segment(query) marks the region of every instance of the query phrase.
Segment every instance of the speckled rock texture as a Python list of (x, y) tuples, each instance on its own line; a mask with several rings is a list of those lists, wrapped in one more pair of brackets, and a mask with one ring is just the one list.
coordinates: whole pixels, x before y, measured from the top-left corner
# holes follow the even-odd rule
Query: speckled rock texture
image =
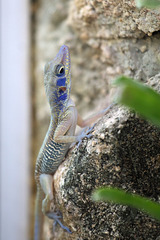
[(80, 0), (74, 0), (74, 4), (72, 6), (72, 12), (71, 16), (73, 25), (80, 33), (82, 38), (87, 39), (95, 38), (96, 39), (100, 38), (108, 40), (108, 39), (127, 38), (142, 38), (146, 35), (151, 36), (153, 32), (159, 31), (160, 23), (159, 10), (152, 10), (142, 9), (140, 10), (135, 7), (135, 1), (133, 0), (92, 0), (88, 1), (84, 0), (78, 1)]
[[(112, 79), (121, 74), (133, 77), (151, 86), (160, 92), (160, 45), (160, 10), (136, 9), (134, 0), (47, 0), (39, 0), (37, 7), (35, 23), (34, 50), (34, 112), (34, 145), (33, 156), (34, 162), (48, 127), (50, 115), (48, 104), (45, 95), (43, 84), (43, 69), (46, 62), (54, 57), (62, 44), (68, 45), (71, 51), (72, 77), (72, 97), (79, 111), (83, 116), (107, 106), (112, 100), (116, 90), (111, 88)], [(78, 149), (72, 148), (69, 152), (67, 157), (54, 176), (55, 196), (55, 207), (63, 213), (63, 223), (69, 227), (73, 232), (70, 236), (57, 226), (53, 236), (51, 222), (50, 231), (47, 218), (45, 223), (44, 239), (67, 240), (92, 240), (96, 239), (117, 240), (121, 239), (158, 240), (160, 236), (160, 224), (143, 213), (132, 208), (105, 203), (93, 203), (90, 199), (92, 190), (97, 187), (106, 185), (118, 187), (130, 192), (137, 193), (160, 202), (160, 134), (159, 130), (138, 117), (135, 113), (131, 112), (124, 107), (114, 106), (109, 113), (97, 123), (93, 131), (93, 136), (90, 140), (85, 139)]]
[[(54, 177), (55, 199), (56, 206), (63, 214), (64, 223), (73, 231), (72, 235), (65, 233), (57, 226), (53, 239), (84, 239), (90, 239), (94, 240), (99, 239), (157, 239), (160, 237), (160, 223), (141, 212), (135, 209), (129, 207), (116, 205), (107, 203), (95, 203), (91, 201), (91, 194), (94, 189), (101, 186), (109, 186), (118, 187), (130, 192), (135, 193), (160, 201), (160, 130), (150, 124), (146, 121), (141, 119), (134, 113), (123, 107), (118, 106), (114, 106), (109, 113), (102, 118), (95, 126), (93, 132), (93, 136), (88, 140), (84, 140), (78, 149), (75, 147), (70, 151), (66, 159), (59, 168)], [(156, 77), (150, 84), (160, 91), (160, 74)]]

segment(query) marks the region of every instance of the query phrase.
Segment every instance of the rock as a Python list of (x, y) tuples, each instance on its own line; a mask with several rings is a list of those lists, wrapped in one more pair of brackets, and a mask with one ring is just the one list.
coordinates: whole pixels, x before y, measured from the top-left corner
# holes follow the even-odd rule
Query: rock
[[(86, 33), (84, 32), (88, 32), (89, 39), (91, 38), (100, 39), (100, 38), (108, 40), (112, 39), (125, 38), (135, 38), (137, 39), (142, 38), (146, 35), (151, 36), (153, 32), (159, 31), (160, 25), (159, 10), (151, 10), (143, 8), (139, 9), (135, 7), (135, 1), (133, 0), (129, 1), (125, 0), (116, 0), (118, 1), (111, 0), (107, 1), (103, 0), (101, 1), (97, 0), (87, 1), (88, 2), (75, 0), (72, 3), (72, 7), (70, 11), (70, 16), (73, 28), (78, 31), (82, 35)], [(84, 3), (79, 5), (79, 2)]]
[(99, 239), (156, 239), (160, 234), (160, 223), (143, 213), (133, 208), (109, 203), (94, 203), (91, 199), (91, 194), (93, 190), (99, 187), (106, 186), (118, 187), (128, 192), (139, 194), (142, 196), (148, 197), (156, 201), (160, 201), (160, 130), (146, 121), (138, 117), (135, 113), (128, 110), (124, 107), (114, 106), (111, 111), (100, 120), (93, 129), (93, 136), (90, 140), (84, 139), (78, 150), (76, 147), (71, 149), (65, 160), (60, 166), (54, 176), (55, 198), (56, 206), (63, 214), (63, 218), (64, 224), (68, 226), (73, 233), (70, 236), (58, 227), (53, 235), (57, 239), (90, 239), (94, 240)]

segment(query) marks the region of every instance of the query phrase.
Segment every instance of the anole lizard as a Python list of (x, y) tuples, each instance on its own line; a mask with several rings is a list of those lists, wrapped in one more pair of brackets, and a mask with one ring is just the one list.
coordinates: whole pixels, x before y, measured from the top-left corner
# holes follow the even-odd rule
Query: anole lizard
[(70, 99), (71, 81), (71, 66), (69, 50), (67, 46), (63, 45), (60, 49), (56, 57), (45, 65), (44, 76), (44, 83), (45, 87), (46, 95), (48, 99), (51, 111), (51, 116), (50, 125), (43, 143), (37, 158), (35, 170), (35, 177), (37, 185), (37, 191), (35, 213), (35, 227), (34, 240), (38, 240), (42, 239), (42, 224), (43, 214), (53, 219), (61, 225), (61, 227), (71, 233), (69, 229), (62, 224), (59, 219), (59, 216), (50, 209), (53, 204), (53, 176), (58, 167), (63, 160), (71, 144), (72, 143), (81, 141), (81, 138), (88, 137), (87, 133), (82, 133), (81, 135), (75, 136), (75, 132), (76, 124), (83, 128), (90, 125), (107, 112), (109, 108), (102, 111), (85, 120), (82, 119), (77, 112), (74, 102)]

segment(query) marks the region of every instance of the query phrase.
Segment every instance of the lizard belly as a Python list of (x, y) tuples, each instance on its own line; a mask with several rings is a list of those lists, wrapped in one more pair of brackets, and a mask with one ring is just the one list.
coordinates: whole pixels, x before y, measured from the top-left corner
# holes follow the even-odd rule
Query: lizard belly
[(57, 143), (52, 140), (46, 145), (44, 150), (43, 153), (43, 161), (41, 163), (41, 173), (52, 174), (54, 174), (57, 169), (63, 160), (67, 152), (70, 145), (71, 144), (61, 143)]

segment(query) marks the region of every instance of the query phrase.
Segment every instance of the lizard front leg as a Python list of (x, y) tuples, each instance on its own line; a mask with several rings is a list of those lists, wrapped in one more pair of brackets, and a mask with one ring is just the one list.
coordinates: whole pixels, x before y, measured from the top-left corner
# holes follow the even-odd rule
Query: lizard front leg
[[(91, 132), (94, 126), (94, 125), (90, 128), (88, 128), (88, 131), (84, 131), (79, 135), (78, 136), (72, 135), (68, 135), (66, 134), (72, 127), (74, 119), (73, 120), (73, 115), (71, 111), (68, 111), (65, 116), (64, 118), (57, 127), (54, 134), (54, 141), (60, 143), (74, 143), (78, 142), (81, 143), (82, 139), (86, 137), (88, 138), (92, 136), (92, 134), (87, 134)], [(84, 120), (83, 120), (79, 114), (77, 114), (77, 117), (76, 124), (82, 128), (84, 128), (93, 124), (97, 120), (101, 117), (105, 115), (115, 103), (114, 103), (110, 105), (105, 109), (99, 112)], [(78, 145), (79, 147), (79, 144)]]
[(78, 113), (77, 125), (81, 127), (82, 128), (89, 126), (96, 122), (99, 118), (103, 117), (111, 108), (114, 104), (115, 106), (115, 103), (110, 104), (107, 108), (106, 108), (94, 114), (88, 118), (84, 120), (83, 120), (79, 114)]

